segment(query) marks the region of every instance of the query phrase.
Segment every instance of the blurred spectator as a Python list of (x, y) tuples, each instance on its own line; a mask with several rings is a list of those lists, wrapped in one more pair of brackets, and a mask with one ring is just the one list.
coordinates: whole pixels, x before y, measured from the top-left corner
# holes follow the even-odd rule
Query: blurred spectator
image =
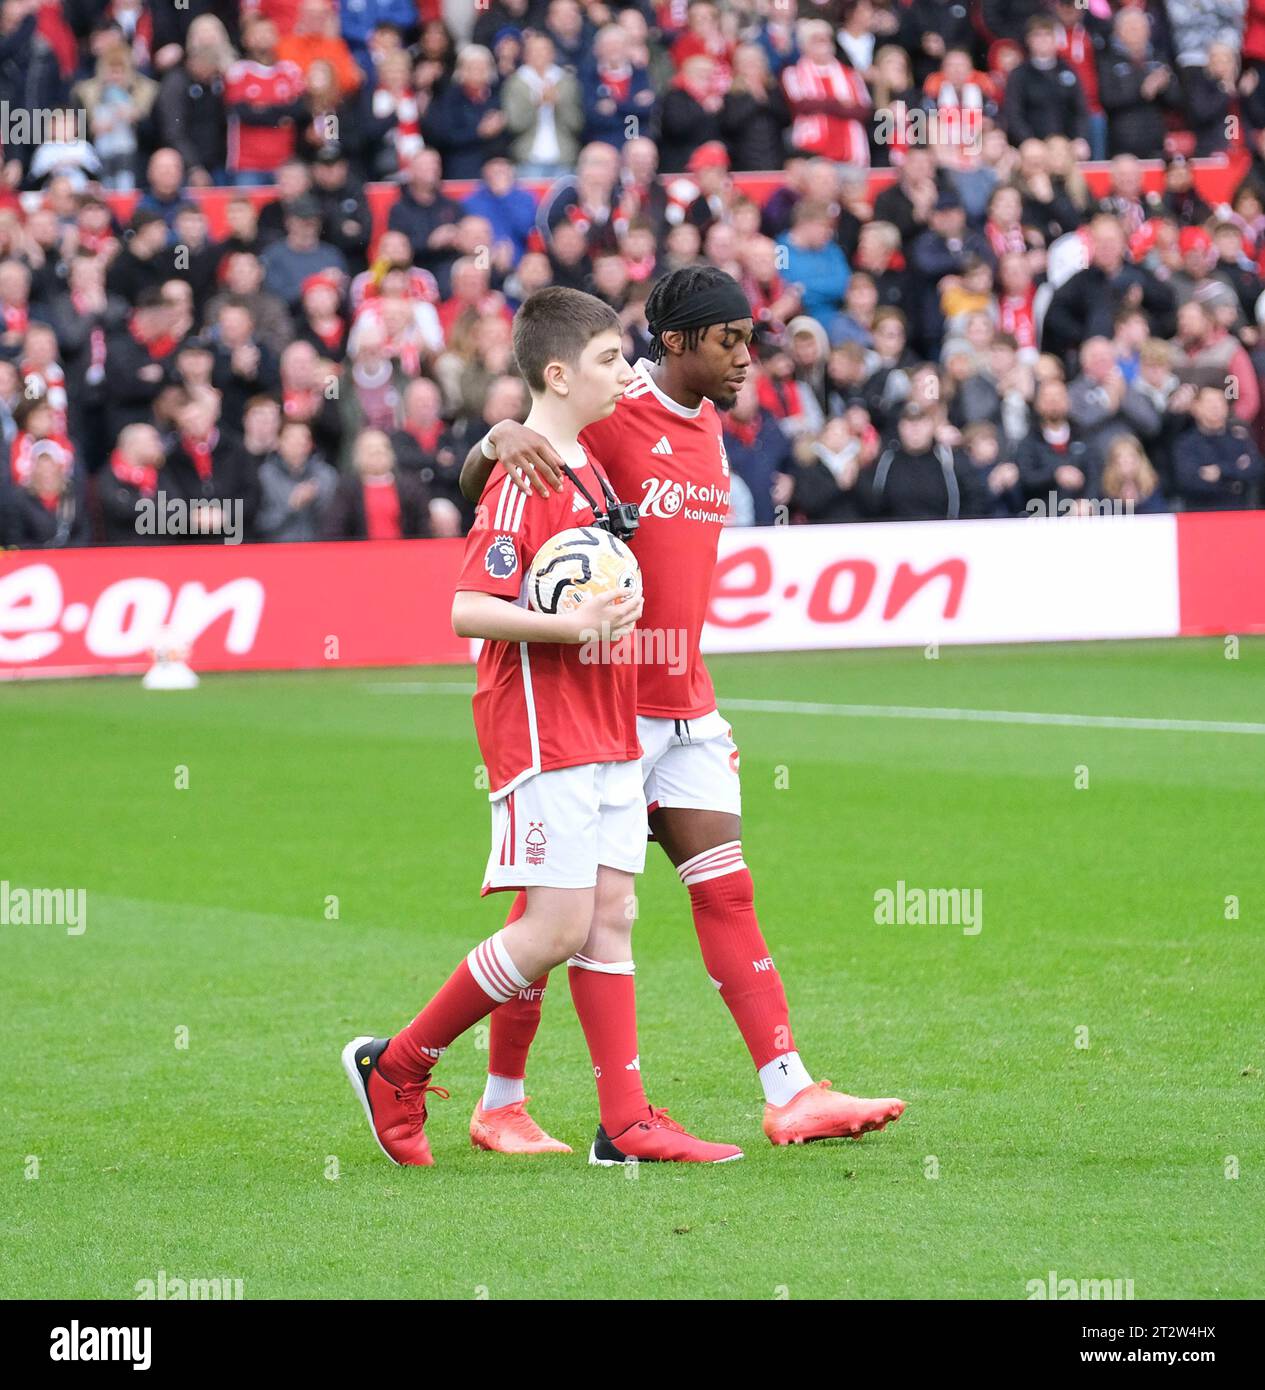
[(153, 531), (140, 532), (137, 527), (138, 504), (143, 501), (154, 501), (160, 488), (167, 491), (167, 482), (164, 473), (166, 458), (160, 435), (151, 423), (132, 423), (120, 431), (105, 468), (96, 480), (97, 494), (104, 520), (106, 542), (112, 545), (163, 544), (167, 539)]
[(167, 381), (167, 361), (177, 345), (172, 333), (175, 317), (172, 305), (155, 285), (141, 290), (135, 297), (135, 307), (126, 324), (107, 334), (105, 355), (105, 372), (108, 436), (115, 437), (128, 424), (149, 422), (153, 405)]
[(225, 75), (233, 60), (232, 52), (209, 44), (190, 47), (183, 63), (168, 70), (160, 83), (154, 106), (154, 115), (158, 140), (162, 145), (175, 149), (187, 167), (189, 184), (202, 185), (223, 183), (226, 177), (227, 139), (225, 96)]
[(85, 544), (89, 538), (87, 515), (74, 480), (65, 474), (54, 451), (47, 446), (38, 446), (33, 454), (29, 474), (25, 483), (0, 496), (0, 543), (20, 548), (54, 549)]
[(275, 182), (277, 196), (263, 207), (258, 215), (259, 236), (264, 246), (283, 239), (286, 233), (286, 219), (292, 204), (312, 192), (312, 179), (309, 165), (296, 157), (285, 161), (277, 170)]
[(575, 163), (585, 120), (580, 88), (575, 76), (556, 65), (553, 40), (546, 34), (532, 32), (525, 35), (522, 66), (505, 82), (502, 97), (505, 127), (510, 139), (509, 152), (524, 178), (555, 179)]
[(331, 506), (339, 484), (338, 472), (314, 452), (312, 435), (307, 423), (291, 419), (281, 427), (276, 450), (259, 467), (260, 500), (255, 532), (261, 541), (283, 542), (319, 539), (322, 533), (325, 513)]
[(839, 163), (865, 166), (869, 164), (867, 126), (872, 108), (869, 94), (861, 75), (838, 60), (835, 53), (835, 39), (828, 21), (812, 19), (800, 25), (799, 39), (803, 57), (783, 70), (782, 82), (793, 120), (790, 135), (791, 147), (803, 154), (825, 156)]
[(366, 67), (371, 36), (379, 26), (391, 26), (399, 33), (414, 30), (418, 20), (418, 10), (414, 0), (339, 0), (339, 29), (361, 67)]
[(281, 396), (284, 419), (298, 419), (310, 425), (316, 449), (325, 458), (331, 461), (340, 457), (343, 436), (342, 417), (339, 407), (339, 379), (328, 374), (322, 365), (323, 360), (309, 342), (295, 341), (285, 348), (280, 357)]
[(280, 40), (277, 47), (278, 58), (294, 64), (306, 78), (313, 63), (323, 61), (330, 66), (339, 89), (344, 95), (352, 93), (362, 84), (363, 76), (339, 30), (338, 14), (332, 0), (298, 0), (296, 18), (293, 27)]
[(344, 358), (350, 325), (341, 312), (342, 291), (338, 277), (326, 272), (307, 278), (303, 283), (301, 306), (296, 325), (296, 337), (310, 343), (319, 355), (338, 362)]
[(1118, 220), (1106, 215), (1095, 217), (1090, 229), (1093, 247), (1091, 265), (1068, 278), (1053, 294), (1043, 325), (1043, 346), (1046, 351), (1066, 355), (1091, 336), (1111, 337), (1117, 312), (1124, 306), (1141, 308), (1145, 312), (1153, 335), (1170, 336), (1173, 326), (1174, 296), (1172, 290), (1143, 268), (1127, 263), (1125, 235)]
[(581, 67), (579, 73), (585, 122), (583, 133), (583, 142), (602, 141), (619, 149), (649, 125), (655, 102), (655, 94), (647, 67), (632, 61), (629, 34), (618, 23), (603, 25), (594, 37), (592, 56)]
[(506, 116), (499, 104), (494, 60), (487, 49), (477, 45), (467, 45), (461, 52), (452, 81), (431, 105), (423, 121), (423, 133), (429, 144), (442, 153), (444, 177), (451, 179), (477, 178), (483, 161), (492, 153), (502, 153), (507, 149)]
[(918, 236), (929, 227), (932, 214), (941, 194), (934, 157), (929, 149), (915, 146), (908, 151), (896, 182), (885, 189), (875, 198), (873, 217), (896, 226), (907, 250)]
[(1100, 97), (1108, 117), (1108, 144), (1111, 155), (1126, 153), (1143, 158), (1155, 158), (1162, 154), (1165, 129), (1164, 113), (1181, 99), (1172, 71), (1152, 49), (1150, 21), (1142, 10), (1121, 10), (1114, 21), (1111, 47), (1105, 68), (1106, 79)]
[(546, 13), (545, 27), (555, 46), (559, 63), (573, 72), (577, 70), (592, 39), (593, 28), (577, 0), (550, 0)]
[(1115, 436), (1106, 450), (1102, 481), (1103, 498), (1118, 503), (1129, 513), (1150, 514), (1167, 510), (1156, 470), (1149, 461), (1139, 440), (1127, 433)]
[(1234, 510), (1257, 505), (1256, 494), (1265, 469), (1261, 456), (1242, 425), (1230, 422), (1228, 404), (1223, 387), (1211, 384), (1200, 386), (1191, 408), (1193, 425), (1177, 439), (1174, 448), (1175, 487), (1177, 495), (1189, 510)]
[(763, 170), (780, 168), (786, 156), (790, 113), (778, 79), (771, 71), (766, 50), (757, 44), (743, 44), (735, 51), (733, 80), (723, 100), (720, 115), (720, 129), (728, 151), (731, 167), (738, 170)]
[(716, 66), (712, 58), (704, 54), (697, 54), (685, 60), (661, 104), (659, 119), (660, 168), (665, 174), (684, 171), (693, 152), (703, 144), (722, 140), (721, 111), (724, 97), (718, 88)]
[(420, 377), (410, 381), (404, 391), (402, 416), (399, 428), (391, 434), (391, 443), (400, 467), (418, 474), (425, 483), (432, 484), (440, 442), (446, 427), (442, 415), (443, 401), (439, 386), (430, 378)]
[(1101, 337), (1088, 339), (1080, 351), (1081, 374), (1069, 385), (1069, 417), (1083, 439), (1105, 459), (1110, 442), (1123, 434), (1149, 439), (1159, 435), (1162, 417), (1147, 395), (1127, 383), (1116, 360), (1111, 342)]
[(288, 308), (280, 297), (264, 287), (264, 266), (257, 256), (243, 252), (226, 256), (221, 262), (221, 279), (225, 289), (208, 301), (203, 311), (204, 323), (214, 325), (218, 322), (220, 310), (229, 301), (240, 303), (249, 311), (259, 341), (273, 353), (277, 355), (294, 336), (294, 325)]
[(1052, 377), (1037, 384), (1034, 401), (1034, 427), (1018, 444), (1015, 459), (1025, 500), (1047, 509), (1052, 496), (1056, 505), (1096, 495), (1099, 489), (1101, 460), (1074, 428), (1070, 419), (1070, 400), (1067, 386), (1060, 378)]
[(235, 185), (262, 185), (271, 182), (271, 173), (284, 161), (293, 157), (296, 150), (297, 127), (307, 116), (302, 99), (304, 84), (302, 72), (294, 62), (278, 57), (278, 32), (271, 20), (258, 16), (245, 22), (242, 37), (246, 58), (230, 66), (225, 78), (225, 103), (228, 116), (228, 171)]
[(279, 362), (275, 353), (259, 340), (253, 317), (247, 304), (241, 301), (227, 300), (221, 305), (208, 345), (215, 356), (214, 383), (221, 395), (223, 420), (227, 427), (236, 432), (241, 430), (243, 413), (248, 401), (257, 394), (276, 390), (280, 383)]
[(237, 438), (218, 429), (218, 399), (213, 392), (210, 397), (200, 394), (182, 396), (176, 407), (177, 434), (168, 452), (163, 478), (185, 502), (203, 504), (191, 510), (193, 534), (184, 539), (195, 541), (217, 542), (233, 534), (240, 522), (239, 540), (251, 537), (258, 500), (258, 475)]
[(791, 471), (791, 446), (773, 416), (760, 405), (757, 383), (750, 375), (740, 390), (732, 408), (722, 415), (725, 448), (731, 470), (745, 482), (750, 492), (753, 506), (752, 525), (772, 525), (775, 519), (775, 490), (781, 493), (777, 483)]
[(935, 440), (935, 414), (918, 401), (910, 401), (900, 411), (896, 438), (883, 450), (873, 467), (863, 478), (860, 495), (864, 509), (871, 515), (886, 520), (928, 520), (971, 516), (981, 510), (973, 469), (950, 447)]
[(406, 51), (399, 50), (385, 54), (376, 65), (376, 83), (370, 96), (365, 132), (365, 144), (370, 152), (374, 176), (384, 178), (395, 176), (398, 171), (408, 169), (412, 160), (423, 148), (422, 119), (430, 99), (414, 87), (412, 64)]
[(352, 463), (354, 472), (340, 480), (323, 524), (324, 538), (331, 540), (394, 540), (428, 536), (430, 532), (428, 494), (419, 479), (397, 468), (390, 440), (382, 430), (370, 427), (358, 435), (354, 445)]
[(321, 214), (321, 242), (340, 251), (349, 270), (358, 273), (366, 268), (372, 224), (372, 217), (362, 183), (352, 175), (347, 154), (341, 145), (332, 142), (324, 145), (316, 154), (312, 168), (312, 192)]
[(1052, 136), (1062, 136), (1077, 143), (1080, 158), (1089, 157), (1088, 110), (1084, 93), (1073, 69), (1059, 58), (1055, 23), (1043, 15), (1032, 18), (1024, 28), (1028, 58), (1009, 76), (1006, 84), (1002, 118), (1010, 143), (1017, 145), (1028, 138), (1047, 139)]
[(280, 298), (291, 310), (297, 308), (301, 298), (303, 282), (312, 275), (331, 270), (345, 276), (348, 270), (346, 259), (340, 250), (319, 240), (323, 214), (320, 205), (314, 197), (305, 195), (291, 203), (286, 216), (286, 235), (284, 240), (270, 245), (260, 258), (265, 272), (265, 287)]
[(80, 254), (72, 258), (66, 290), (50, 305), (50, 318), (62, 356), (68, 396), (68, 429), (73, 438), (86, 441), (85, 461), (91, 472), (100, 466), (107, 450), (105, 410), (106, 398), (106, 343), (108, 334), (124, 324), (130, 311), (124, 299), (106, 294), (103, 262), (95, 256)]
[(1212, 386), (1223, 392), (1227, 401), (1233, 403), (1233, 414), (1237, 420), (1248, 424), (1255, 419), (1260, 409), (1260, 390), (1257, 376), (1249, 357), (1238, 338), (1216, 323), (1214, 316), (1204, 304), (1192, 299), (1178, 311), (1176, 344), (1171, 363), (1179, 381), (1201, 388)]
[(517, 264), (527, 247), (528, 240), (535, 228), (536, 214), (535, 200), (527, 190), (518, 186), (515, 165), (508, 159), (498, 156), (490, 159), (483, 165), (483, 178), (478, 188), (466, 198), (462, 205), (463, 211), (486, 219), (491, 224), (496, 242), (509, 244), (512, 263)]
[(456, 225), (461, 216), (460, 206), (441, 192), (441, 165), (438, 153), (425, 148), (414, 156), (408, 167), (408, 178), (389, 214), (388, 224), (391, 229), (404, 232), (409, 237), (416, 263), (431, 272), (443, 282), (457, 253), (454, 248)]
[(137, 128), (149, 115), (158, 94), (158, 83), (136, 72), (127, 48), (121, 44), (105, 52), (97, 61), (95, 76), (78, 84), (72, 92), (72, 100), (85, 111), (92, 140), (100, 162), (101, 181), (106, 188), (129, 191), (136, 186)]
[(269, 396), (257, 396), (247, 402), (243, 417), (242, 443), (249, 462), (258, 468), (277, 447), (283, 416), (276, 398)]
[(792, 230), (777, 241), (785, 254), (785, 277), (801, 290), (803, 310), (824, 324), (830, 322), (841, 306), (851, 273), (845, 256), (833, 236), (834, 229), (830, 209), (824, 202), (805, 201), (796, 205), (792, 217)]

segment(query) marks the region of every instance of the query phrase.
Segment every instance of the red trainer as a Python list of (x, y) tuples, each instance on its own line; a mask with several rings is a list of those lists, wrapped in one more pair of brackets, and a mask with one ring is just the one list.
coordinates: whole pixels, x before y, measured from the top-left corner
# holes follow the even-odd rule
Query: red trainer
[(720, 1163), (741, 1159), (744, 1151), (733, 1145), (705, 1142), (691, 1135), (669, 1116), (666, 1110), (652, 1107), (646, 1119), (635, 1122), (611, 1139), (600, 1124), (589, 1156), (590, 1165), (613, 1166), (635, 1162), (677, 1162)]
[(481, 1099), (477, 1104), (470, 1123), (471, 1142), (475, 1147), (489, 1151), (515, 1155), (572, 1152), (571, 1147), (546, 1134), (525, 1109), (528, 1099), (487, 1110), (483, 1108)]
[(829, 1079), (805, 1088), (783, 1106), (765, 1105), (763, 1130), (774, 1145), (800, 1144), (820, 1139), (840, 1137), (858, 1137), (865, 1132), (882, 1129), (886, 1124), (899, 1118), (906, 1106), (902, 1100), (894, 1098), (870, 1099), (832, 1092)]
[(424, 1130), (427, 1114), (425, 1096), (429, 1091), (447, 1099), (449, 1094), (444, 1088), (431, 1085), (428, 1079), (398, 1087), (388, 1082), (379, 1071), (377, 1062), (391, 1039), (361, 1036), (348, 1043), (342, 1051), (342, 1062), (349, 1081), (360, 1100), (378, 1145), (392, 1162), (406, 1166), (433, 1166), (433, 1159)]

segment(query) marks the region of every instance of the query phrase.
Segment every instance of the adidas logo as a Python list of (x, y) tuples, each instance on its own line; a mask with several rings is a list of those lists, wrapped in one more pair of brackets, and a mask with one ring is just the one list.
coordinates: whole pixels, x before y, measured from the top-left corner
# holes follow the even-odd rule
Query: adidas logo
[(665, 434), (652, 448), (651, 452), (660, 455), (672, 455), (673, 451), (669, 440)]
[(584, 509), (587, 505), (585, 500), (582, 495), (574, 492), (573, 496), (572, 509), (574, 513)]
[(640, 1072), (640, 1067), (639, 1054), (628, 1064), (626, 1064), (625, 1069), (633, 1071)]

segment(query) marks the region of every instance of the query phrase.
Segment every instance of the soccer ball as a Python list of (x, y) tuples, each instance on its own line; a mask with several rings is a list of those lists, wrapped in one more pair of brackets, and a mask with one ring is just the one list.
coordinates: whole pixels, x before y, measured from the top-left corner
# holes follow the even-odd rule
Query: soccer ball
[(570, 611), (592, 594), (618, 591), (628, 596), (635, 594), (640, 584), (639, 566), (632, 552), (623, 542), (606, 531), (593, 527), (576, 527), (558, 533), (542, 545), (533, 559), (528, 576), (528, 598), (531, 608), (538, 612), (550, 614)]

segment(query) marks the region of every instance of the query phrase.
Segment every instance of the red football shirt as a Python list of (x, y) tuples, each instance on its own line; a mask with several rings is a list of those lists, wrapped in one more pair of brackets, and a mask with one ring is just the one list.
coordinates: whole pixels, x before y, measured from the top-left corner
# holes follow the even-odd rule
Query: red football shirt
[[(303, 93), (305, 84), (302, 70), (292, 61), (282, 59), (269, 67), (250, 60), (241, 60), (230, 67), (226, 75), (224, 98), (226, 106), (242, 103), (266, 106), (289, 106)], [(270, 126), (244, 124), (231, 113), (228, 120), (228, 168), (233, 171), (253, 171), (274, 170), (295, 154), (296, 130), (294, 124)]]
[[(629, 635), (610, 647), (611, 661), (583, 661), (584, 645), (485, 641), (478, 658), (473, 713), (480, 750), (488, 770), (491, 800), (498, 799), (534, 773), (589, 763), (635, 760), (642, 756), (636, 730), (637, 671)], [(482, 495), (456, 588), (494, 594), (527, 608), (526, 576), (537, 549), (558, 532), (592, 523), (595, 512), (568, 478), (559, 493), (524, 495), (499, 467), (492, 473)], [(602, 495), (591, 462), (574, 470), (594, 499)]]
[[(650, 363), (637, 362), (636, 375), (610, 417), (585, 429), (582, 442), (599, 461), (621, 501), (638, 503), (642, 521), (630, 544), (641, 566), (645, 604), (640, 624), (637, 713), (647, 717), (698, 718), (716, 708), (714, 688), (698, 648), (717, 556), (719, 537), (730, 508), (730, 475), (718, 412), (708, 399), (696, 409), (685, 408), (660, 391), (650, 376)], [(683, 641), (685, 661), (681, 674), (673, 671), (674, 642)]]

